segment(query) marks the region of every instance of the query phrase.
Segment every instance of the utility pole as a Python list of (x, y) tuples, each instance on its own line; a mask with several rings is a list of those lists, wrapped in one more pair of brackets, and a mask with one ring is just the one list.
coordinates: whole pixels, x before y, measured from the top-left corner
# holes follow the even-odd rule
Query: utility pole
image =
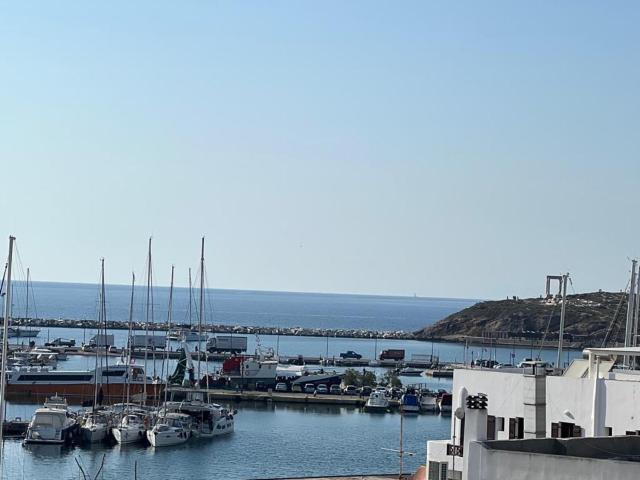
[(562, 353), (563, 347), (563, 339), (565, 322), (566, 306), (567, 301), (566, 292), (569, 273), (565, 273), (567, 274), (562, 275), (562, 301), (560, 322), (559, 333), (559, 340), (557, 356), (557, 360), (556, 367), (561, 368)]

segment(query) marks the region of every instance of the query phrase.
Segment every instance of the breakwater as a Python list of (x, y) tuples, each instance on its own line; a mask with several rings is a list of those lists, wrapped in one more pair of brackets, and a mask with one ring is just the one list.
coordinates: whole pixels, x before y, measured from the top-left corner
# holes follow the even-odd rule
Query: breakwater
[[(376, 339), (410, 340), (417, 339), (413, 333), (401, 330), (393, 331), (381, 331), (362, 329), (337, 329), (290, 327), (268, 327), (233, 325), (203, 325), (203, 331), (210, 333), (228, 334), (300, 336), (317, 337), (352, 338)], [(54, 327), (74, 328), (94, 330), (104, 327), (97, 320), (89, 319), (80, 320), (62, 319), (20, 318), (12, 318), (12, 325), (17, 326), (43, 328)], [(133, 330), (144, 331), (169, 331), (169, 325), (164, 322), (147, 323), (143, 322), (135, 322), (131, 325)], [(119, 321), (107, 321), (107, 329), (129, 330), (129, 322)], [(189, 328), (189, 324), (172, 324), (170, 328)]]

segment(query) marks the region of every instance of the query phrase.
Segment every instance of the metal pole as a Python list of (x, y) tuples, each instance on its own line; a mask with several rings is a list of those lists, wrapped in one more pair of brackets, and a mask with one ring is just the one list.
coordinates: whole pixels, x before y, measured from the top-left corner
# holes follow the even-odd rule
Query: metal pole
[(562, 276), (562, 302), (560, 322), (559, 335), (559, 340), (557, 356), (557, 362), (556, 364), (557, 368), (561, 368), (561, 364), (563, 345), (563, 340), (565, 320), (566, 306), (566, 296), (567, 282), (569, 277), (569, 273)]
[(0, 474), (2, 474), (4, 465), (3, 458), (3, 430), (5, 414), (6, 380), (6, 371), (8, 347), (8, 328), (11, 317), (11, 310), (12, 304), (11, 297), (12, 289), (11, 282), (12, 262), (13, 248), (15, 237), (9, 236), (9, 250), (7, 268), (7, 277), (4, 316), (2, 347), (1, 382), (0, 380), (0, 465), (2, 465), (2, 470), (0, 470)]
[[(625, 331), (625, 339), (624, 346), (629, 348), (632, 344), (631, 339), (633, 328), (634, 304), (635, 297), (634, 294), (636, 287), (636, 269), (637, 261), (632, 259), (632, 267), (631, 276), (628, 299), (628, 304), (627, 317)], [(624, 356), (624, 364), (629, 365), (630, 356)]]
[(638, 324), (640, 320), (640, 273), (637, 269), (636, 278), (636, 290), (634, 293), (634, 317), (632, 333), (632, 346), (635, 347), (637, 346)]

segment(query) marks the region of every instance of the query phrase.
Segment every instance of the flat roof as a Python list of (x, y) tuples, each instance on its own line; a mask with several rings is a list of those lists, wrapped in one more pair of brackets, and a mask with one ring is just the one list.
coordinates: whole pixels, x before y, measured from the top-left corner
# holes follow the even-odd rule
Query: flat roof
[(583, 353), (589, 354), (590, 353), (601, 356), (608, 355), (638, 356), (640, 356), (640, 347), (613, 347), (611, 348), (588, 348), (583, 350)]

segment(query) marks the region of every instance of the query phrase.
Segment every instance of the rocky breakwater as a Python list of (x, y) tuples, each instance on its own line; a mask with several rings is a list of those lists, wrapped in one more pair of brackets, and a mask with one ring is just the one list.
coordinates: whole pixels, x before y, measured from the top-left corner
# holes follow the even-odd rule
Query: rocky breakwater
[[(423, 340), (464, 341), (479, 339), (491, 339), (504, 344), (518, 343), (522, 344), (557, 342), (559, 331), (561, 300), (552, 298), (537, 298), (521, 299), (517, 298), (498, 301), (489, 301), (481, 302), (449, 316), (414, 333), (416, 337)], [(600, 346), (604, 340), (608, 345), (619, 341), (624, 333), (624, 324), (627, 305), (627, 299), (624, 293), (598, 292), (568, 295), (567, 300), (565, 324), (565, 341), (577, 347), (592, 345)]]
[[(324, 337), (382, 339), (410, 340), (415, 338), (413, 333), (400, 330), (394, 331), (377, 331), (362, 329), (334, 329), (291, 327), (270, 327), (231, 325), (207, 325), (202, 328), (209, 333), (232, 334), (250, 334), (296, 336)], [(42, 328), (53, 327), (95, 329), (99, 326), (97, 320), (76, 320), (66, 319), (12, 318), (12, 326), (29, 326)], [(108, 329), (129, 329), (129, 324), (124, 321), (108, 321)], [(168, 323), (150, 323), (148, 329), (158, 331), (168, 331)], [(142, 322), (134, 322), (133, 329), (142, 331), (146, 330), (146, 324)], [(189, 324), (174, 324), (171, 328), (189, 328)]]

